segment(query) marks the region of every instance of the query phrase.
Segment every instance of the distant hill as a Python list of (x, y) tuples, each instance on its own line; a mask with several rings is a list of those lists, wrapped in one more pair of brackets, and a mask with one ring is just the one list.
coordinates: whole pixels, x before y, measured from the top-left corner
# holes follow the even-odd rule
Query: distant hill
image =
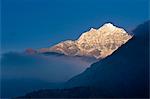
[(66, 84), (66, 88), (68, 88), (69, 89), (64, 89), (46, 90), (34, 92), (30, 93), (25, 96), (22, 97), (27, 98), (35, 98), (35, 96), (42, 97), (50, 98), (54, 97), (57, 98), (58, 96), (62, 98), (89, 98), (87, 97), (94, 98), (98, 98), (96, 97), (103, 98), (109, 97), (112, 98), (148, 98), (149, 96), (149, 44), (149, 27), (150, 21), (148, 21), (143, 24), (139, 25), (133, 32), (135, 34), (133, 38), (126, 44), (124, 45), (116, 51), (110, 56), (102, 60), (91, 65), (91, 67), (86, 70), (82, 73), (76, 76), (69, 80)]

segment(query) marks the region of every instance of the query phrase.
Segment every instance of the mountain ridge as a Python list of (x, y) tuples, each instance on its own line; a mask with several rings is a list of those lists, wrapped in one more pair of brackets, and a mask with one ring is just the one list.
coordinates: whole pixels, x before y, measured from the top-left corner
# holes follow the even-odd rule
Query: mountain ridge
[(87, 69), (82, 73), (76, 76), (75, 76), (67, 82), (65, 88), (63, 89), (54, 89), (56, 90), (49, 89), (41, 90), (26, 94), (25, 96), (21, 96), (21, 98), (34, 98), (38, 97), (43, 98), (148, 98), (149, 96), (149, 54), (148, 56), (149, 48), (149, 35), (150, 31), (149, 25), (150, 27), (150, 21), (148, 21), (143, 24), (138, 26), (134, 31), (134, 37), (127, 42), (128, 43), (123, 46), (122, 46), (112, 54), (112, 55), (105, 58), (91, 65), (91, 67)]

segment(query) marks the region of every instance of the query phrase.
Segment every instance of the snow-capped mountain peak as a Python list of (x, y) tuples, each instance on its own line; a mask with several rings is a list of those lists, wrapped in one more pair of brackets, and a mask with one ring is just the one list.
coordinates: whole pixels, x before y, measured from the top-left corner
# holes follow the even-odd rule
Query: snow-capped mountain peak
[[(100, 58), (104, 58), (109, 55), (111, 54), (123, 44), (127, 42), (128, 40), (132, 38), (132, 36), (128, 34), (125, 30), (116, 26), (111, 23), (107, 23), (98, 29), (91, 28), (90, 30), (82, 34), (78, 39), (74, 41), (70, 40), (65, 41), (55, 45), (49, 48), (45, 48), (48, 49), (45, 51), (53, 52), (62, 53), (66, 55), (73, 56), (83, 56), (94, 57), (99, 59)], [(44, 50), (40, 51), (43, 52), (43, 51)]]
[(113, 27), (115, 26), (111, 23), (106, 23), (102, 26)]

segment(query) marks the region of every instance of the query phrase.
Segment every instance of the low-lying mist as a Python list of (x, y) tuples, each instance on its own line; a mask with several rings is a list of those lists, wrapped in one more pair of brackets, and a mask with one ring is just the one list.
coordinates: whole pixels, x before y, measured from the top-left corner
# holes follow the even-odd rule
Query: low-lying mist
[(62, 82), (66, 81), (72, 77), (82, 72), (88, 67), (91, 66), (89, 65), (95, 61), (93, 59), (92, 61), (90, 60), (85, 59), (82, 57), (70, 57), (63, 55), (45, 55), (39, 54), (31, 55), (23, 53), (19, 53), (9, 52), (11, 53), (7, 53), (3, 54), (1, 58), (2, 72), (1, 74), (3, 79), (19, 79), (17, 78), (26, 79), (34, 79), (43, 80), (49, 82)]

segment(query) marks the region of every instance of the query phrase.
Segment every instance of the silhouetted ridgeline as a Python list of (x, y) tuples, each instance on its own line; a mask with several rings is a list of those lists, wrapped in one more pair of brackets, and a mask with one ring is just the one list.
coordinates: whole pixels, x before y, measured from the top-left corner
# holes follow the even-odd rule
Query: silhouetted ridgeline
[(89, 97), (94, 98), (99, 97), (104, 98), (108, 97), (123, 98), (148, 98), (149, 96), (149, 44), (149, 27), (150, 21), (148, 21), (143, 24), (139, 25), (133, 32), (135, 36), (124, 45), (116, 51), (110, 56), (102, 60), (91, 65), (91, 67), (86, 70), (82, 73), (76, 76), (69, 80), (66, 84), (66, 88), (69, 88), (67, 89), (58, 89), (52, 90), (50, 89), (46, 90), (42, 90), (30, 93), (22, 97), (26, 98), (37, 98), (35, 97), (42, 98), (46, 98), (50, 97), (51, 99), (52, 97), (59, 98), (57, 97), (66, 98), (71, 98), (69, 97), (76, 98), (78, 97), (83, 98), (87, 98)]
[(73, 87), (75, 88), (65, 89), (53, 89), (55, 90), (51, 89), (47, 89), (43, 90), (35, 91), (31, 93), (26, 94), (25, 96), (17, 97), (18, 98), (55, 98), (53, 97), (58, 98), (90, 98), (95, 97), (95, 98), (100, 96), (103, 97), (111, 97), (106, 95), (108, 94), (106, 94), (102, 91), (104, 90), (97, 89), (99, 88), (91, 87)]

